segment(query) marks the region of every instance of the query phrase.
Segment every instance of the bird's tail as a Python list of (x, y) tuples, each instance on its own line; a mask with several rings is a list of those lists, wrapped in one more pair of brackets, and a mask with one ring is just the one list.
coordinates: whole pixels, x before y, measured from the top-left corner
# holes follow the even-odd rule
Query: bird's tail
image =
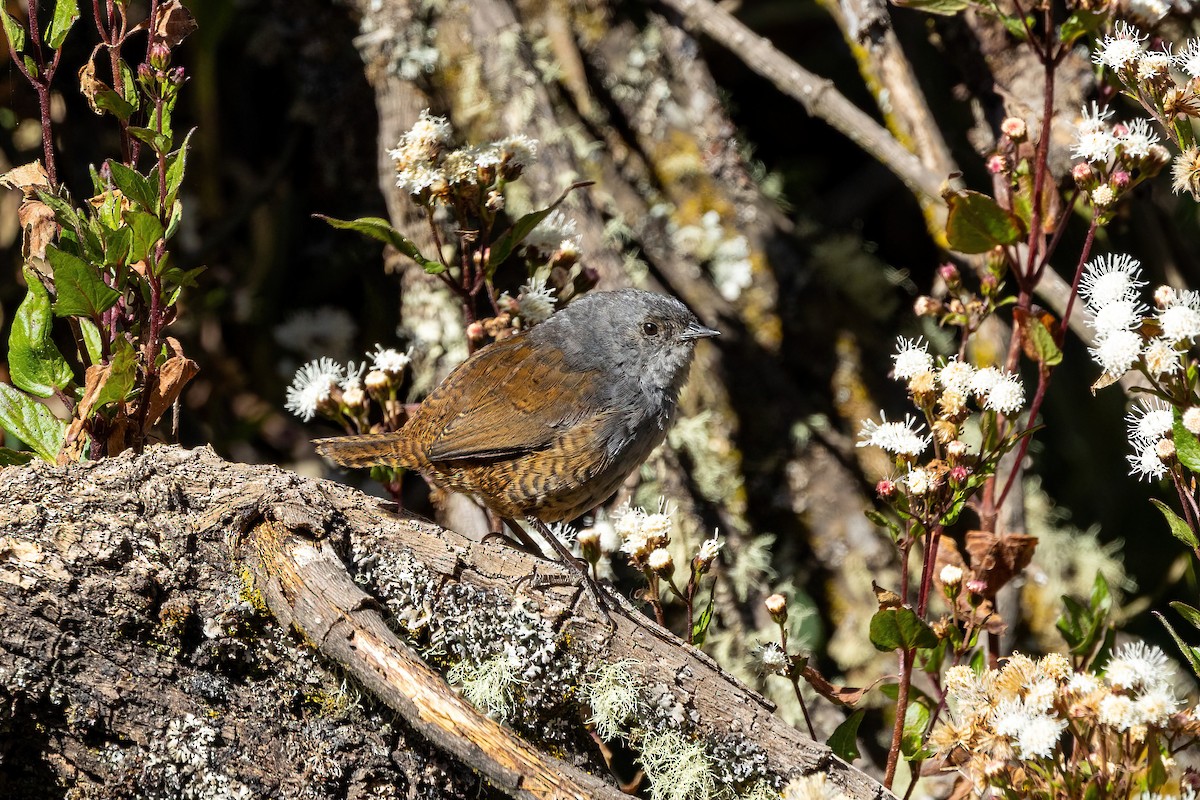
[(344, 467), (358, 468), (376, 466), (390, 466), (412, 468), (417, 466), (417, 460), (409, 437), (403, 431), (399, 432), (354, 435), (314, 440), (317, 453)]

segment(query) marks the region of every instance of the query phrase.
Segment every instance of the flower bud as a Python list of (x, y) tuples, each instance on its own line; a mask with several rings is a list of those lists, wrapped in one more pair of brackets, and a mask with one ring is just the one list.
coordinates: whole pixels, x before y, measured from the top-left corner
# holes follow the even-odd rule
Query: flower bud
[(379, 370), (372, 370), (365, 375), (364, 383), (367, 390), (371, 395), (376, 396), (387, 391), (390, 384), (390, 379), (386, 372)]
[(577, 535), (576, 539), (579, 545), (584, 559), (590, 564), (595, 565), (599, 560), (602, 554), (601, 541), (601, 534), (596, 528), (583, 528)]
[(988, 170), (991, 174), (1002, 174), (1008, 172), (1008, 164), (1007, 159), (1003, 156), (998, 154), (994, 154), (988, 158), (986, 166)]
[(1072, 177), (1079, 188), (1085, 189), (1095, 182), (1095, 176), (1089, 164), (1085, 162), (1081, 162), (1074, 165), (1072, 169)]
[(923, 295), (918, 297), (914, 304), (914, 313), (918, 316), (939, 316), (943, 311), (943, 305), (940, 300), (927, 295)]
[(788, 615), (786, 598), (782, 594), (774, 593), (765, 599), (764, 604), (773, 621), (780, 625), (786, 622)]
[(669, 551), (664, 548), (659, 548), (652, 551), (647, 558), (646, 564), (649, 569), (661, 577), (669, 579), (674, 572), (674, 567), (673, 560)]
[(1129, 187), (1131, 181), (1131, 176), (1129, 172), (1124, 170), (1116, 170), (1111, 176), (1111, 183), (1115, 190), (1122, 190)]
[(895, 497), (897, 493), (897, 486), (896, 482), (888, 479), (882, 479), (876, 485), (876, 493), (879, 498), (886, 501)]
[(960, 585), (964, 576), (963, 570), (956, 565), (950, 564), (946, 564), (942, 569), (939, 574), (940, 581), (948, 587)]
[(171, 51), (169, 46), (163, 41), (155, 41), (149, 46), (148, 59), (151, 67), (162, 72), (169, 66), (171, 58)]
[(938, 273), (941, 278), (948, 286), (953, 287), (958, 285), (961, 280), (961, 276), (957, 266), (951, 263), (944, 263), (938, 269)]
[(1019, 142), (1024, 141), (1027, 137), (1027, 126), (1023, 119), (1016, 117), (1008, 117), (1002, 121), (1000, 127), (1001, 133), (1015, 142)]
[(1155, 448), (1156, 454), (1161, 461), (1165, 463), (1169, 463), (1175, 458), (1176, 452), (1175, 444), (1170, 437), (1161, 439), (1156, 443)]
[(1195, 406), (1191, 406), (1182, 413), (1182, 423), (1185, 429), (1194, 434), (1200, 436), (1200, 407)]
[(1160, 285), (1155, 291), (1153, 296), (1156, 306), (1161, 309), (1166, 308), (1173, 304), (1176, 300), (1176, 292), (1172, 287), (1165, 285)]
[(353, 410), (359, 410), (365, 407), (367, 400), (366, 394), (361, 384), (356, 383), (344, 390), (342, 400), (345, 406)]

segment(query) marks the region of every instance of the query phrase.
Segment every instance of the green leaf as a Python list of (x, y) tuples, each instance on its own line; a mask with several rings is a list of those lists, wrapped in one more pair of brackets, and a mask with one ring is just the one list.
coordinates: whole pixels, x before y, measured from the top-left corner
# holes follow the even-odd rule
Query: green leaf
[(877, 650), (884, 652), (917, 648), (931, 648), (937, 646), (938, 640), (931, 628), (908, 607), (881, 609), (872, 616), (869, 628), (870, 640)]
[(81, 332), (87, 354), (88, 364), (99, 364), (103, 358), (103, 341), (98, 326), (89, 319), (80, 319)]
[(1027, 316), (1027, 332), (1039, 364), (1045, 366), (1054, 366), (1062, 363), (1063, 353), (1055, 341), (1053, 336), (1043, 322), (1035, 316)]
[(922, 747), (924, 736), (932, 715), (929, 707), (918, 699), (910, 700), (906, 710), (901, 741), (901, 751), (907, 760), (917, 760), (925, 758), (926, 754)]
[(710, 592), (710, 596), (707, 604), (697, 620), (695, 620), (692, 626), (691, 637), (691, 644), (698, 648), (703, 647), (706, 641), (707, 633), (712, 619), (714, 608), (715, 582), (713, 586), (714, 591)]
[(104, 228), (102, 234), (104, 245), (104, 266), (116, 266), (125, 265), (131, 262), (130, 253), (133, 241), (133, 230), (128, 226), (122, 226), (115, 229)]
[(991, 197), (974, 191), (963, 191), (947, 195), (946, 200), (949, 207), (949, 213), (946, 225), (947, 240), (951, 248), (961, 253), (972, 254), (984, 253), (999, 245), (1015, 244), (1022, 237), (1022, 229), (1018, 218), (998, 205)]
[(146, 177), (139, 172), (113, 159), (109, 159), (108, 162), (114, 183), (124, 196), (144, 210), (152, 213), (156, 211), (158, 202), (157, 187), (152, 187)]
[(508, 257), (515, 248), (528, 236), (530, 232), (569, 196), (574, 190), (591, 185), (593, 181), (581, 181), (568, 186), (558, 198), (546, 208), (526, 214), (514, 223), (490, 246), (488, 260), (487, 273), (489, 278)]
[(848, 762), (852, 762), (860, 756), (857, 744), (857, 733), (865, 714), (865, 709), (859, 709), (846, 718), (835, 730), (826, 743), (836, 756)]
[(968, 8), (971, 4), (966, 0), (895, 0), (895, 5), (944, 16), (952, 16)]
[[(166, 205), (173, 206), (184, 176), (190, 140), (197, 129), (193, 128), (185, 137), (180, 147), (168, 155), (166, 159), (166, 180), (167, 196)], [(151, 181), (157, 183), (157, 164), (151, 172)]]
[(98, 320), (102, 314), (116, 303), (121, 294), (105, 283), (96, 269), (82, 260), (60, 250), (53, 245), (48, 245), (46, 255), (53, 268), (57, 298), (53, 305), (53, 312), (59, 317), (75, 316)]
[(103, 89), (96, 92), (93, 98), (96, 106), (111, 113), (123, 122), (127, 122), (137, 108), (112, 89)]
[(1195, 533), (1185, 521), (1163, 502), (1151, 497), (1151, 502), (1160, 512), (1168, 524), (1171, 534), (1193, 550), (1200, 548), (1200, 541), (1198, 541)]
[(167, 133), (161, 133), (156, 130), (148, 128), (135, 126), (130, 126), (129, 131), (133, 136), (149, 145), (156, 152), (165, 152), (172, 146), (172, 137)]
[(14, 51), (19, 54), (23, 51), (26, 39), (26, 32), (24, 28), (16, 19), (6, 12), (0, 12), (0, 22), (2, 22), (6, 37), (11, 44)]
[(1188, 661), (1193, 673), (1200, 677), (1200, 648), (1198, 648), (1187, 645), (1161, 613), (1156, 610), (1151, 613), (1162, 623), (1185, 657)]
[(552, 206), (524, 215), (511, 225), (495, 242), (491, 247), (489, 253), (489, 272), (492, 272), (509, 257), (512, 252), (553, 210), (555, 206)]
[(76, 0), (56, 0), (54, 14), (52, 19), (46, 30), (45, 41), (50, 48), (56, 50), (60, 48), (74, 22), (79, 18), (80, 14)]
[(140, 94), (137, 90), (136, 80), (134, 71), (124, 59), (118, 59), (118, 68), (121, 80), (123, 91), (123, 96), (135, 111), (140, 106)]
[(1023, 24), (1021, 18), (1007, 15), (1001, 15), (1000, 18), (1007, 31), (1015, 38), (1020, 41), (1026, 41), (1028, 38), (1028, 29), (1032, 29), (1033, 25), (1036, 23), (1031, 16), (1025, 16), (1025, 24)]
[(1200, 473), (1200, 442), (1195, 435), (1184, 426), (1182, 420), (1182, 412), (1176, 405), (1173, 409), (1173, 437), (1177, 456), (1182, 464), (1194, 473)]
[(49, 462), (54, 462), (67, 430), (67, 423), (57, 418), (47, 407), (28, 395), (5, 383), (0, 383), (0, 427), (30, 446), (38, 456)]
[(137, 373), (137, 362), (136, 353), (126, 339), (120, 338), (114, 348), (113, 356), (110, 365), (110, 373), (96, 397), (95, 409), (114, 402), (123, 402), (134, 389)]
[(33, 78), (37, 78), (41, 76), (41, 72), (35, 60), (29, 54), (24, 54), (22, 57), (22, 61), (26, 69), (26, 72)]
[(402, 235), (384, 219), (375, 217), (365, 217), (350, 221), (337, 219), (317, 214), (316, 217), (339, 229), (352, 230), (363, 234), (392, 246), (398, 251), (416, 262), (429, 274), (440, 274), (445, 268), (441, 263), (425, 258), (414, 243)]
[(9, 341), (9, 364), (11, 381), (20, 389), (41, 397), (49, 397), (57, 390), (66, 386), (73, 379), (72, 370), (51, 339), (52, 318), (49, 295), (38, 276), (27, 265), (23, 270), (29, 289), (15, 315)]
[(33, 459), (33, 454), (25, 451), (17, 451), (7, 447), (0, 447), (0, 466), (20, 466), (28, 463)]
[(1070, 14), (1066, 20), (1061, 24), (1059, 35), (1062, 45), (1068, 47), (1082, 36), (1093, 33), (1108, 16), (1106, 12), (1096, 12), (1080, 9)]
[(1179, 601), (1173, 601), (1168, 604), (1188, 621), (1195, 628), (1200, 629), (1200, 610)]
[(78, 211), (66, 200), (54, 194), (39, 190), (36, 194), (40, 201), (47, 205), (54, 212), (56, 220), (62, 227), (74, 230), (79, 229), (81, 222)]
[(130, 264), (147, 260), (151, 254), (156, 244), (162, 239), (164, 232), (161, 224), (156, 216), (140, 211), (130, 211), (125, 214), (125, 221), (132, 231), (132, 237), (129, 255)]

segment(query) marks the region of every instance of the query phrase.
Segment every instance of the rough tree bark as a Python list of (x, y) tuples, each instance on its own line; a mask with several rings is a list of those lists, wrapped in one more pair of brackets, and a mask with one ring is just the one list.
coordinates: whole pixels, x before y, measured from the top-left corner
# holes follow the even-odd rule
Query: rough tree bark
[[(673, 724), (690, 741), (703, 743), (714, 771), (778, 785), (788, 777), (820, 770), (854, 798), (883, 797), (882, 787), (773, 715), (770, 704), (637, 612), (614, 613), (615, 630), (579, 602), (579, 592), (559, 566), (496, 543), (477, 543), (429, 524), (389, 514), (375, 499), (338, 484), (307, 479), (274, 467), (230, 464), (208, 451), (158, 447), (144, 454), (61, 468), (40, 464), (0, 471), (0, 792), (15, 797), (457, 797), (506, 795), (523, 798), (621, 796), (603, 766), (603, 752), (585, 726), (589, 680), (605, 665), (620, 664), (643, 709), (627, 725)], [(505, 715), (525, 740), (466, 705), (416, 653), (441, 666), (485, 664), (497, 654), (513, 655), (525, 668)]]

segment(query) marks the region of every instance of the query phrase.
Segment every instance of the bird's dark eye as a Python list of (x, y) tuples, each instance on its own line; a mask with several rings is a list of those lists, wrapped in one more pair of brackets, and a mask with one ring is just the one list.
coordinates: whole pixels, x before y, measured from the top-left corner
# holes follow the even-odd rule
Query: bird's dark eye
[(645, 322), (642, 327), (642, 331), (647, 336), (654, 336), (658, 334), (659, 328), (657, 324), (653, 322)]

